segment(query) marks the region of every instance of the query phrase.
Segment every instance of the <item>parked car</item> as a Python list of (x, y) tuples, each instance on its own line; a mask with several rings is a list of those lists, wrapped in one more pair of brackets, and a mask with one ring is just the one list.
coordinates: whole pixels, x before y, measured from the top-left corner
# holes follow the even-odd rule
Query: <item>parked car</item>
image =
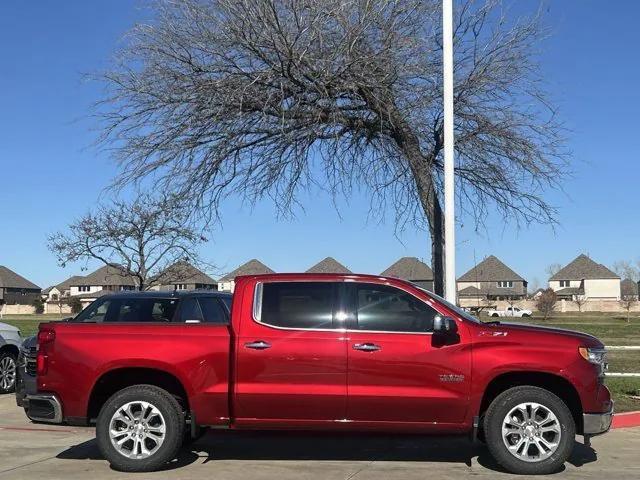
[(17, 362), (15, 392), (16, 390), (16, 401), (17, 405), (23, 407), (25, 398), (29, 394), (37, 394), (36, 371), (37, 343), (37, 336), (33, 335), (25, 338), (21, 344)]
[(576, 433), (589, 437), (607, 432), (612, 421), (613, 403), (603, 380), (606, 358), (603, 344), (590, 335), (527, 325), (484, 324), (434, 294), (399, 279), (362, 275), (304, 274), (275, 274), (237, 277), (231, 308), (229, 296), (211, 293), (201, 296), (165, 296), (161, 293), (112, 295), (98, 299), (72, 321), (42, 324), (38, 334), (37, 393), (26, 396), (26, 412), (33, 420), (76, 425), (95, 424), (98, 448), (115, 469), (125, 471), (150, 471), (159, 469), (176, 456), (185, 435), (194, 437), (203, 425), (222, 429), (266, 429), (416, 432), (436, 434), (464, 434), (485, 440), (492, 455), (508, 471), (527, 474), (549, 473), (558, 470), (572, 451)]
[(0, 394), (4, 394), (13, 392), (15, 388), (16, 374), (16, 366), (19, 349), (21, 342), (21, 335), (19, 329), (11, 325), (0, 322)]
[(493, 317), (532, 317), (532, 310), (522, 309), (518, 307), (509, 306), (504, 310), (490, 309), (486, 312), (488, 316)]

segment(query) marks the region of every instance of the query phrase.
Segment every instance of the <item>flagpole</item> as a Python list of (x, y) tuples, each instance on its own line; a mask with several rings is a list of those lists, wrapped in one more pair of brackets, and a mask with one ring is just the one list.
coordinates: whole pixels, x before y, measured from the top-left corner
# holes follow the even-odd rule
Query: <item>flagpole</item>
[(454, 124), (453, 119), (454, 115), (453, 102), (453, 11), (452, 0), (443, 0), (443, 86), (444, 108), (444, 214), (445, 248), (444, 252), (445, 260), (445, 298), (452, 303), (456, 303), (455, 252), (455, 226), (454, 163)]

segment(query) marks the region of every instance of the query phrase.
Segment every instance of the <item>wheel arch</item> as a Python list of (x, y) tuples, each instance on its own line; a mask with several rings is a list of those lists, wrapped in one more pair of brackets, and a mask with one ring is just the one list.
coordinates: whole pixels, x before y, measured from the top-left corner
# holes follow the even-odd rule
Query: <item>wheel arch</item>
[(546, 372), (522, 371), (513, 371), (502, 373), (493, 378), (487, 385), (484, 391), (477, 416), (481, 418), (484, 414), (493, 400), (503, 392), (513, 387), (520, 386), (532, 386), (542, 388), (549, 391), (559, 397), (567, 406), (571, 412), (576, 426), (576, 432), (580, 434), (583, 428), (583, 407), (577, 390), (571, 382), (562, 376)]
[(19, 347), (11, 343), (4, 343), (6, 344), (0, 346), (0, 353), (2, 353), (6, 351), (13, 353), (17, 358), (19, 354)]
[(153, 367), (122, 367), (113, 369), (103, 373), (94, 384), (87, 403), (87, 422), (96, 419), (104, 403), (116, 392), (130, 386), (143, 384), (156, 386), (165, 390), (178, 399), (179, 402), (186, 412), (190, 411), (188, 392), (179, 378), (169, 371)]

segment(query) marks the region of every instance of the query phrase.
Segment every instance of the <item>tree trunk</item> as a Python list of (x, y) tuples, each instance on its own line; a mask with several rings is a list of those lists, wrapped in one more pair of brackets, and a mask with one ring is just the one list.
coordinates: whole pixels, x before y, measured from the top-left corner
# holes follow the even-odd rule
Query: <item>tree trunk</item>
[(416, 142), (408, 141), (403, 146), (404, 153), (407, 156), (423, 211), (428, 222), (431, 239), (431, 261), (434, 278), (434, 291), (437, 295), (444, 296), (444, 253), (445, 249), (444, 232), (444, 222), (442, 208), (436, 191), (431, 169), (433, 162), (423, 156)]

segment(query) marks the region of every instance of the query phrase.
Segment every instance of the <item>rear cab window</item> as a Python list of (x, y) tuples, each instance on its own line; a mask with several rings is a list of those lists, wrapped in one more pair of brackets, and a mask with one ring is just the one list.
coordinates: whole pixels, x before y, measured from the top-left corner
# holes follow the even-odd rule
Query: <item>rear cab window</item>
[(305, 282), (269, 282), (261, 283), (256, 286), (256, 297), (257, 307), (254, 311), (254, 319), (260, 323), (278, 328), (323, 330), (341, 328), (334, 320), (334, 314), (338, 285), (334, 282)]

